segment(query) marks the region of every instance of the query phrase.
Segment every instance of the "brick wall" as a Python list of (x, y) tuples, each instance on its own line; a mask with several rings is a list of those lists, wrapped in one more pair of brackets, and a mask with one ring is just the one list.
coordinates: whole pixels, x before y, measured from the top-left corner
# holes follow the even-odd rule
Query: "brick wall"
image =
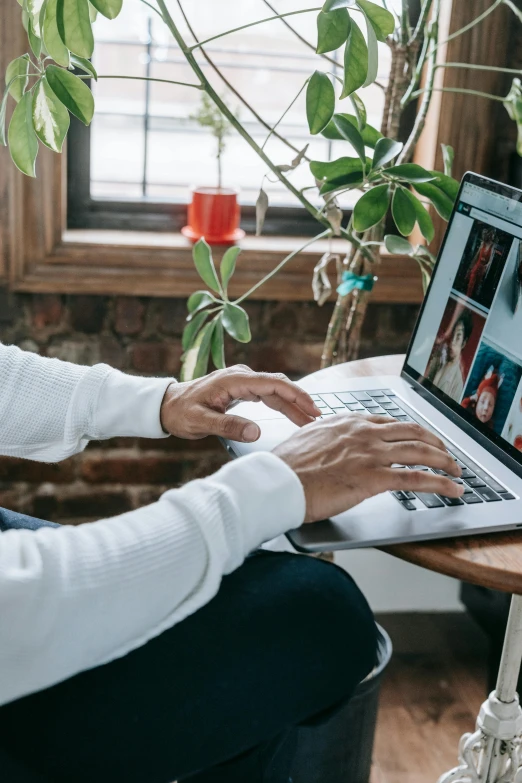
[[(117, 439), (116, 441), (91, 443), (84, 453), (57, 465), (38, 464), (16, 459), (0, 458), (0, 505), (39, 517), (64, 522), (79, 522), (120, 513), (153, 501), (166, 489), (215, 471), (226, 459), (216, 439), (188, 442), (171, 439), (156, 441)], [(127, 372), (166, 376), (179, 374), (181, 351), (181, 335), (186, 315), (185, 300), (118, 297), (35, 295), (10, 296), (0, 289), (0, 340), (43, 355), (89, 365), (102, 361)], [(331, 304), (319, 309), (314, 303), (251, 302), (247, 304), (254, 340), (247, 346), (230, 342), (227, 348), (227, 363), (242, 362), (257, 370), (283, 371), (292, 377), (298, 377), (318, 369), (323, 341), (331, 311)], [(405, 349), (416, 315), (417, 307), (376, 304), (370, 307), (362, 342), (362, 356), (401, 352)]]

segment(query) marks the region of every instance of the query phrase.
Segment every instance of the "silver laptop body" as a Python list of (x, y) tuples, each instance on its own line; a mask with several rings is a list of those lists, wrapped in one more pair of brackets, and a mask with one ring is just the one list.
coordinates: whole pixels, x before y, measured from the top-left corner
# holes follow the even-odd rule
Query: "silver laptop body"
[[(290, 541), (300, 551), (315, 552), (364, 547), (522, 528), (522, 252), (522, 192), (469, 172), (463, 178), (430, 285), (410, 343), (401, 375), (326, 381), (303, 380), (300, 385), (314, 396), (325, 417), (349, 410), (389, 416), (405, 421), (412, 419), (433, 430), (442, 438), (461, 465), (466, 491), (461, 501), (438, 496), (409, 493), (382, 493), (331, 519), (305, 525), (289, 534)], [(227, 441), (225, 445), (232, 457), (271, 450), (298, 429), (285, 418), (259, 403), (241, 403), (232, 412), (258, 422), (262, 437), (254, 445)]]

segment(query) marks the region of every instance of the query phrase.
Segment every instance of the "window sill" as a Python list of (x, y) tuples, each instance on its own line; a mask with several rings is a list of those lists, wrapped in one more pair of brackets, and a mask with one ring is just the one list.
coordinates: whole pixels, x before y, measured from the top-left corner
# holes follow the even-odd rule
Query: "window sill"
[[(21, 279), (12, 281), (13, 290), (25, 292), (185, 297), (203, 285), (194, 268), (191, 253), (191, 244), (180, 234), (77, 229), (64, 231), (61, 238), (39, 263), (31, 265)], [(254, 298), (264, 300), (309, 301), (313, 299), (311, 284), (313, 268), (325, 251), (346, 252), (346, 242), (342, 240), (321, 240), (300, 253), (279, 273), (256, 292)], [(249, 237), (241, 242), (242, 251), (230, 291), (232, 296), (241, 295), (269, 272), (289, 253), (306, 243), (307, 238), (285, 237)], [(400, 303), (419, 303), (422, 299), (422, 287), (417, 265), (408, 257), (385, 257), (376, 272), (378, 279), (372, 299), (377, 302)], [(223, 248), (217, 248), (214, 253), (218, 260)]]

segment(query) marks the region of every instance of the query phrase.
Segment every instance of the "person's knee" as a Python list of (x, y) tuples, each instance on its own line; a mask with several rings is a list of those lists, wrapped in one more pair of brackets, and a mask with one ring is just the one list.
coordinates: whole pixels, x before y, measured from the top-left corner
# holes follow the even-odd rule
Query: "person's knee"
[[(280, 560), (271, 567), (278, 573), (280, 618), (284, 616), (284, 628), (281, 632), (282, 641), (288, 649), (295, 649), (296, 664), (322, 680), (324, 688), (338, 694), (340, 698), (350, 695), (355, 687), (372, 669), (376, 661), (377, 631), (372, 613), (365, 598), (351, 577), (338, 567), (320, 560), (300, 555), (282, 555)], [(282, 630), (282, 622), (277, 627)]]

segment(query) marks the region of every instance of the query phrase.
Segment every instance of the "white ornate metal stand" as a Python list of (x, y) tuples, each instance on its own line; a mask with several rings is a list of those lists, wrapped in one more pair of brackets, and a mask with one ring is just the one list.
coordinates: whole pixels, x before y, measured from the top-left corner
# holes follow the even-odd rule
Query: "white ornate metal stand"
[(516, 687), (522, 659), (522, 596), (513, 595), (512, 600), (496, 688), (482, 705), (477, 721), (475, 733), (462, 735), (459, 747), (459, 766), (441, 776), (438, 783), (522, 783), (522, 710), (519, 703)]

